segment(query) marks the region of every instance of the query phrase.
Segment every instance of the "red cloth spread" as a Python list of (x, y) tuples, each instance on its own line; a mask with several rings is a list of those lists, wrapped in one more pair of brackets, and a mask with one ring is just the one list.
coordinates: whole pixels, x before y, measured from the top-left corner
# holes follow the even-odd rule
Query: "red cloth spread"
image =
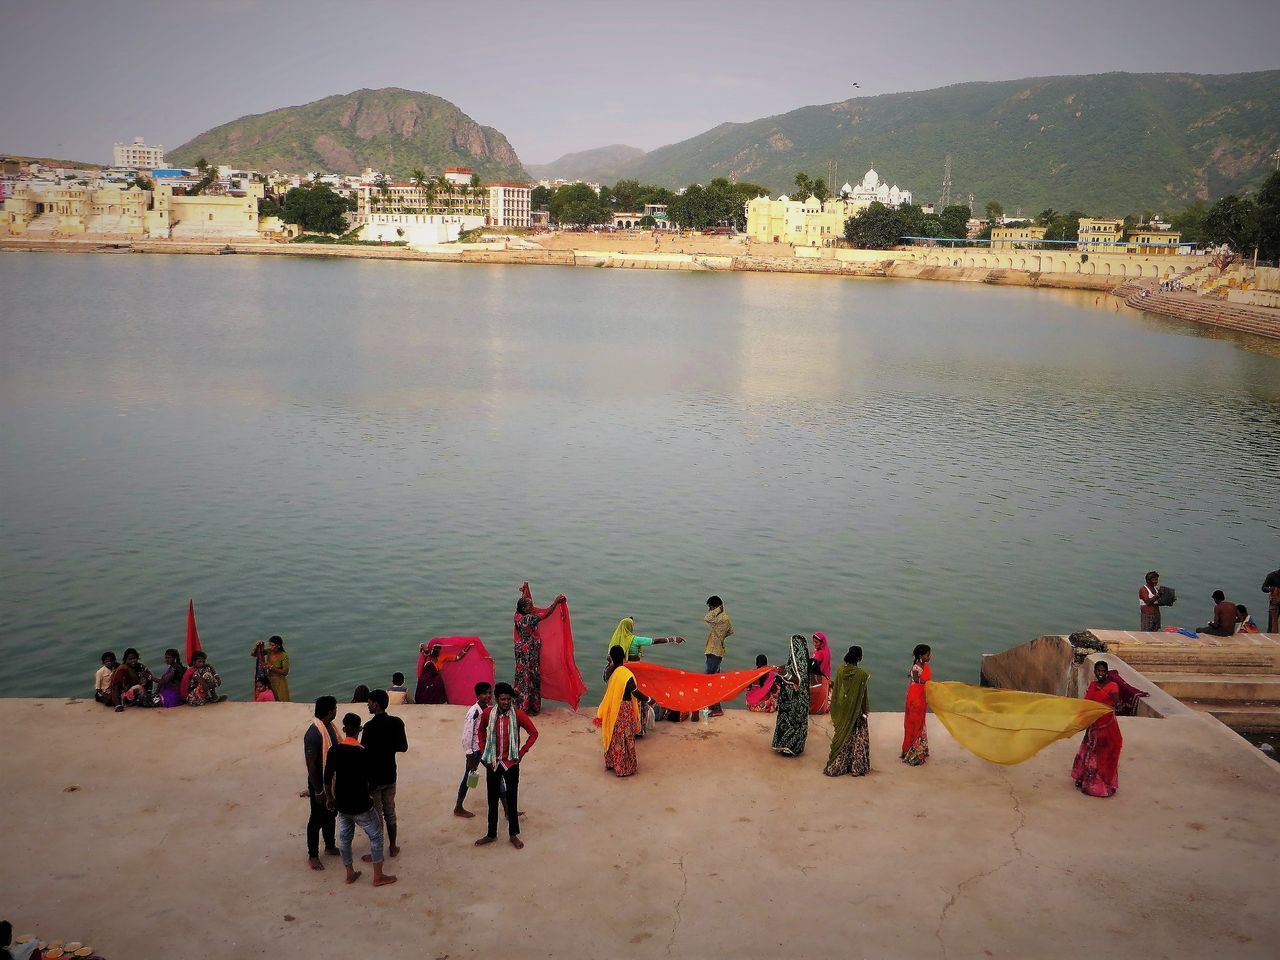
[(751, 683), (770, 672), (774, 668), (766, 667), (712, 674), (690, 672), (641, 661), (626, 664), (634, 676), (637, 688), (660, 705), (683, 713), (696, 711), (720, 702), (732, 700), (749, 687)]

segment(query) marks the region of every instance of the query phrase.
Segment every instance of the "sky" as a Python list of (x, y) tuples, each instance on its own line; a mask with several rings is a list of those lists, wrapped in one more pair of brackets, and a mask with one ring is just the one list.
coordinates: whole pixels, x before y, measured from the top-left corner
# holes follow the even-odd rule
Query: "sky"
[(394, 86), (442, 95), (477, 121), (505, 133), (524, 163), (545, 163), (565, 153), (620, 142), (648, 150), (693, 136), (725, 121), (747, 121), (807, 105), (970, 81), (1115, 71), (1231, 73), (1280, 68), (1280, 3), (1273, 0), (985, 0), (862, 0), (791, 2), (768, 0), (580, 0), (448, 2), (433, 0), (165, 0), (0, 0), (0, 153), (109, 162), (112, 144), (139, 136), (172, 149), (209, 128), (239, 117), (361, 89)]

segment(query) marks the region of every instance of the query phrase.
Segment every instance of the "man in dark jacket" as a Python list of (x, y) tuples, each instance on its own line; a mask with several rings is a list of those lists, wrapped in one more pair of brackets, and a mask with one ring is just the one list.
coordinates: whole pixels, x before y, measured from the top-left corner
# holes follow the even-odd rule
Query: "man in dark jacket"
[[(379, 689), (370, 693), (367, 708), (371, 718), (365, 725), (361, 740), (366, 752), (372, 788), (373, 804), (385, 826), (389, 857), (398, 857), (397, 834), (397, 820), (395, 802), (397, 773), (396, 754), (407, 751), (408, 747), (404, 724), (402, 720), (387, 713), (389, 698), (387, 691)], [(363, 859), (371, 860), (367, 854)]]

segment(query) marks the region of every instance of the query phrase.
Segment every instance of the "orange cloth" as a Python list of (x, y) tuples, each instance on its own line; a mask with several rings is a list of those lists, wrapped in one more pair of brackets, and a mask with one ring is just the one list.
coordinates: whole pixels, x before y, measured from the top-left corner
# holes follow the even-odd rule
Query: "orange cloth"
[(662, 706), (682, 713), (696, 711), (716, 703), (732, 700), (748, 688), (751, 683), (770, 672), (774, 668), (768, 667), (712, 674), (684, 671), (641, 661), (634, 661), (626, 664), (633, 674), (639, 691)]

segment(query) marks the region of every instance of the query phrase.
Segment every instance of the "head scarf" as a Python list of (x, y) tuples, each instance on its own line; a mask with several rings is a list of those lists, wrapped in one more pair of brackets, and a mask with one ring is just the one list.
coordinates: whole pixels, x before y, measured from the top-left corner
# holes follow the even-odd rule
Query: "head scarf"
[(620, 620), (607, 647), (607, 652), (615, 646), (621, 646), (629, 658), (631, 651), (632, 639), (634, 635), (634, 621), (630, 616)]
[(853, 731), (859, 718), (869, 711), (868, 684), (869, 676), (860, 665), (842, 663), (837, 672), (832, 691), (830, 714), (834, 728), (829, 763), (839, 755)]
[(807, 640), (803, 635), (792, 635), (789, 659), (783, 668), (783, 679), (793, 683), (798, 683), (807, 690), (808, 686), (808, 668), (809, 656)]

